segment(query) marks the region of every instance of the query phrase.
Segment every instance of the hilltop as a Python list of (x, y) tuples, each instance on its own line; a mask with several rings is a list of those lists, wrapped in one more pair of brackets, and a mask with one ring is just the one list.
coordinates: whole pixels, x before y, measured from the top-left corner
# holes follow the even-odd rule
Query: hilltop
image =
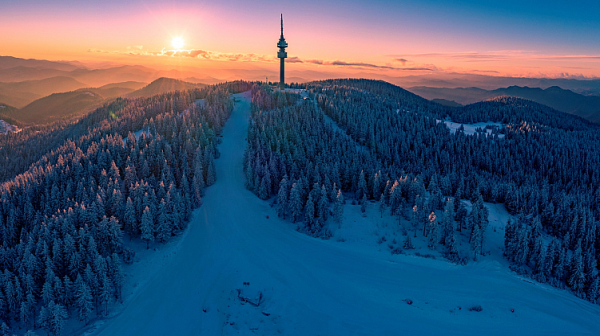
[(205, 84), (195, 83), (191, 83), (180, 80), (164, 77), (155, 80), (151, 83), (144, 87), (128, 94), (127, 97), (135, 98), (139, 97), (150, 96), (176, 91), (180, 91), (189, 90), (206, 86)]

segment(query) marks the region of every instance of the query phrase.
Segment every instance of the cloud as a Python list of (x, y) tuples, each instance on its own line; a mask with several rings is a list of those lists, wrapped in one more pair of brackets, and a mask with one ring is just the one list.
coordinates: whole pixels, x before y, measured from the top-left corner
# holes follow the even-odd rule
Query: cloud
[(287, 63), (305, 63), (302, 60), (297, 57), (291, 57), (286, 60)]
[(329, 64), (331, 65), (342, 66), (363, 67), (369, 68), (388, 69), (396, 69), (396, 68), (389, 66), (383, 66), (360, 62), (349, 62), (341, 61), (337, 60), (339, 61), (334, 61)]
[(402, 65), (403, 67), (408, 61), (409, 60), (402, 58), (396, 58), (395, 61), (400, 62)]
[(596, 61), (600, 61), (600, 56), (598, 55), (553, 55), (549, 56), (543, 56), (539, 57), (539, 59), (548, 60), (583, 60)]
[(197, 57), (208, 58), (209, 53), (207, 51), (201, 50), (192, 50), (188, 51), (188, 57)]
[(449, 59), (467, 62), (503, 61), (508, 60), (513, 60), (536, 61), (542, 60), (573, 61), (600, 61), (600, 55), (547, 55), (534, 52), (536, 51), (520, 50), (498, 50), (500, 51), (478, 52), (457, 52), (435, 53), (420, 53), (401, 55), (387, 55), (397, 61), (405, 60), (404, 57), (425, 58), (438, 58)]
[(483, 73), (499, 73), (498, 71), (492, 70), (471, 70), (472, 72)]
[[(200, 59), (205, 60), (239, 62), (264, 62), (271, 63), (280, 61), (273, 55), (263, 55), (251, 53), (224, 53), (199, 49), (181, 49), (173, 50), (164, 48), (159, 51), (144, 50), (142, 46), (136, 46), (134, 47), (127, 47), (127, 51), (109, 51), (94, 49), (89, 49), (88, 52), (112, 53), (136, 56), (171, 57), (183, 57)], [(439, 69), (432, 65), (412, 67), (395, 67), (391, 64), (381, 65), (371, 63), (359, 62), (352, 62), (339, 60), (329, 61), (313, 59), (314, 60), (303, 60), (296, 56), (285, 59), (287, 63), (303, 63), (327, 66), (347, 67), (407, 71), (438, 71)], [(404, 65), (409, 61), (405, 59), (396, 60)]]

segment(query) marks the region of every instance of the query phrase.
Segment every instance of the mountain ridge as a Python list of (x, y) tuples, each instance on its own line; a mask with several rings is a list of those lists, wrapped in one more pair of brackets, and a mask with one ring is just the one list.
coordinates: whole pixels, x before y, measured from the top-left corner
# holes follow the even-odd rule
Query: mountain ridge
[(514, 85), (505, 88), (501, 88), (493, 90), (487, 90), (475, 87), (463, 88), (444, 88), (422, 87), (411, 87), (409, 90), (427, 99), (442, 99), (456, 102), (463, 105), (472, 104), (481, 101), (500, 96), (509, 96), (527, 99), (553, 108), (559, 111), (579, 116), (596, 123), (600, 123), (600, 96), (585, 96), (572, 91), (563, 89), (558, 86), (551, 86), (545, 89), (538, 88), (524, 87)]

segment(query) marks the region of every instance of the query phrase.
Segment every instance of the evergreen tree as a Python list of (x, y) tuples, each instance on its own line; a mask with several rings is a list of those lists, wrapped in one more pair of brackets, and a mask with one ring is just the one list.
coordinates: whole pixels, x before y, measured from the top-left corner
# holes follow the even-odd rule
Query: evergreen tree
[(84, 321), (86, 325), (89, 319), (91, 313), (93, 309), (92, 296), (90, 289), (86, 283), (85, 284), (79, 274), (75, 283), (76, 289), (77, 287), (75, 306), (76, 304), (79, 320)]
[(148, 206), (146, 206), (143, 213), (141, 223), (141, 233), (142, 231), (141, 239), (147, 242), (147, 250), (149, 247), (149, 242), (153, 241), (154, 239), (154, 225), (152, 217), (152, 214)]
[(438, 242), (438, 226), (436, 216), (434, 212), (431, 212), (428, 218), (428, 247), (433, 250), (437, 248), (436, 247)]
[(340, 189), (338, 191), (334, 205), (334, 221), (338, 223), (339, 224), (341, 224), (343, 219), (344, 201), (344, 197)]
[(414, 247), (412, 243), (412, 241), (410, 237), (410, 234), (407, 234), (404, 241), (403, 246), (404, 249), (413, 249)]
[(278, 216), (285, 219), (287, 215), (288, 211), (288, 200), (289, 192), (287, 175), (285, 175), (282, 180), (281, 180), (277, 198), (278, 210)]
[(570, 274), (567, 283), (572, 290), (578, 295), (583, 294), (583, 291), (585, 282), (585, 278), (583, 266), (582, 253), (581, 248), (579, 245), (574, 252), (571, 258), (570, 269)]
[(304, 223), (307, 230), (314, 233), (314, 226), (313, 228), (315, 217), (315, 208), (314, 203), (312, 198), (312, 194), (309, 196), (305, 206), (305, 218)]
[(361, 212), (364, 213), (366, 212), (366, 202), (367, 204), (366, 194), (363, 194), (361, 201)]
[(327, 220), (329, 211), (329, 203), (327, 189), (326, 191), (325, 185), (322, 185), (321, 187), (319, 200), (318, 203), (318, 216), (321, 222), (322, 223), (323, 223)]
[(171, 233), (171, 229), (168, 217), (169, 216), (166, 203), (164, 199), (161, 199), (161, 203), (159, 205), (158, 216), (155, 227), (156, 233), (156, 238), (158, 242), (165, 242)]
[(471, 249), (473, 252), (474, 260), (477, 260), (477, 254), (481, 252), (481, 248), (482, 234), (479, 223), (478, 224), (473, 225), (473, 226), (470, 238), (470, 245)]
[(382, 193), (379, 199), (378, 207), (380, 212), (380, 218), (382, 218), (385, 210), (386, 205), (385, 202), (385, 197), (383, 193)]
[(100, 301), (105, 304), (105, 314), (109, 313), (108, 312), (108, 305), (112, 302), (113, 294), (113, 288), (111, 283), (107, 275), (103, 275), (101, 280), (100, 283), (101, 287), (100, 288)]
[(303, 207), (302, 203), (301, 188), (302, 188), (298, 181), (297, 183), (293, 183), (290, 193), (289, 202), (289, 208), (292, 222), (296, 222), (300, 217), (302, 213)]
[(129, 233), (131, 237), (132, 236), (137, 233), (138, 229), (138, 225), (136, 215), (135, 208), (132, 199), (128, 196), (127, 201), (125, 208), (124, 223), (124, 227), (125, 231)]

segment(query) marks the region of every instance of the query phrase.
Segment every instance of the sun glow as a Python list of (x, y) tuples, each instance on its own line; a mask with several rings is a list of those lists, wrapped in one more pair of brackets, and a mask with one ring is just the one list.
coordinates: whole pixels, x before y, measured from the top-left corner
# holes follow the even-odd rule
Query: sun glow
[(184, 46), (184, 42), (182, 38), (180, 37), (174, 37), (172, 40), (172, 46), (176, 49), (180, 49)]

